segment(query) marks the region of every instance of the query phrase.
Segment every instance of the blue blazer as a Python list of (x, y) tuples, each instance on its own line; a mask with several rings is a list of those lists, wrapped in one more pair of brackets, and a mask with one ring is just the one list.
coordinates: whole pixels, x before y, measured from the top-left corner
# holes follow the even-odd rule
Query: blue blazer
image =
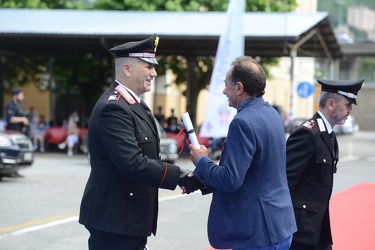
[(239, 106), (236, 115), (230, 124), (228, 134), (223, 146), (221, 158), (218, 166), (206, 156), (199, 159), (194, 174), (203, 181), (213, 193), (208, 222), (208, 236), (211, 245), (216, 248), (238, 248), (266, 246), (280, 241), (293, 234), (296, 230), (295, 220), (286, 175), (286, 160), (285, 137), (282, 121), (277, 111), (260, 97), (248, 99)]

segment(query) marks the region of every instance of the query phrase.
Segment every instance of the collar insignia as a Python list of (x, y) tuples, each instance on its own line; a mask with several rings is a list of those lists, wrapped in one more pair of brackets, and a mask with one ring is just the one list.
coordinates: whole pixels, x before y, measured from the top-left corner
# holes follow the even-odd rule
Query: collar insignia
[(115, 90), (117, 90), (126, 101), (127, 102), (129, 103), (127, 104), (135, 104), (136, 102), (136, 101), (132, 96), (126, 89), (125, 87), (119, 84), (120, 85), (116, 86)]
[(322, 132), (326, 131), (326, 130), (323, 120), (320, 118), (318, 118), (317, 121), (320, 132)]

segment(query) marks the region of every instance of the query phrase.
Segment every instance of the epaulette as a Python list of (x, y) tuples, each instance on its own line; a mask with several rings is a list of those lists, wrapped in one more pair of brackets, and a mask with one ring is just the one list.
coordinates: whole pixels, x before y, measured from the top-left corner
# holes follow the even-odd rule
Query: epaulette
[(120, 93), (118, 91), (115, 91), (111, 92), (111, 93), (107, 101), (107, 102), (109, 101), (113, 101), (117, 102), (118, 101), (120, 97)]
[(311, 129), (315, 126), (315, 122), (312, 118), (311, 120), (308, 120), (303, 123), (302, 126), (307, 128)]
[[(113, 94), (116, 93), (122, 96), (127, 103), (129, 104), (133, 104), (137, 103), (137, 102), (124, 86), (123, 86), (119, 84), (113, 89), (116, 91), (112, 92), (110, 97), (109, 98), (108, 100), (109, 102), (110, 98), (115, 98), (116, 97), (111, 97), (113, 93)], [(118, 99), (117, 97), (116, 102)]]

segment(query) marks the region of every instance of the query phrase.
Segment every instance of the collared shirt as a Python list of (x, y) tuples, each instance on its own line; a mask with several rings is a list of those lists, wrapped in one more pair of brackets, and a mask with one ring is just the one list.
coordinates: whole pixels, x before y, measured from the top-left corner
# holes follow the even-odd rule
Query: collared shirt
[(117, 80), (115, 80), (117, 83), (121, 85), (132, 94), (137, 101), (139, 104), (141, 100), (141, 99), (136, 93), (121, 83)]
[(332, 134), (331, 133), (333, 130), (332, 126), (330, 124), (326, 118), (323, 114), (323, 113), (318, 110), (319, 115), (321, 116), (324, 122), (327, 129), (328, 134)]

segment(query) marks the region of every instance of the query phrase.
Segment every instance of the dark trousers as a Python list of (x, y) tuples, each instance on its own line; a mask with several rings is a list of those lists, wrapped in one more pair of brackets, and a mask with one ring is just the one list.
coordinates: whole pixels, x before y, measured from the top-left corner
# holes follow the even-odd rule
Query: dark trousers
[(320, 243), (317, 245), (309, 245), (296, 242), (292, 241), (292, 243), (289, 249), (290, 250), (332, 250), (332, 245), (330, 244), (324, 243)]
[(147, 237), (133, 236), (129, 236), (111, 233), (101, 231), (91, 228), (86, 227), (90, 234), (88, 241), (89, 250), (144, 250), (145, 246), (147, 242)]

